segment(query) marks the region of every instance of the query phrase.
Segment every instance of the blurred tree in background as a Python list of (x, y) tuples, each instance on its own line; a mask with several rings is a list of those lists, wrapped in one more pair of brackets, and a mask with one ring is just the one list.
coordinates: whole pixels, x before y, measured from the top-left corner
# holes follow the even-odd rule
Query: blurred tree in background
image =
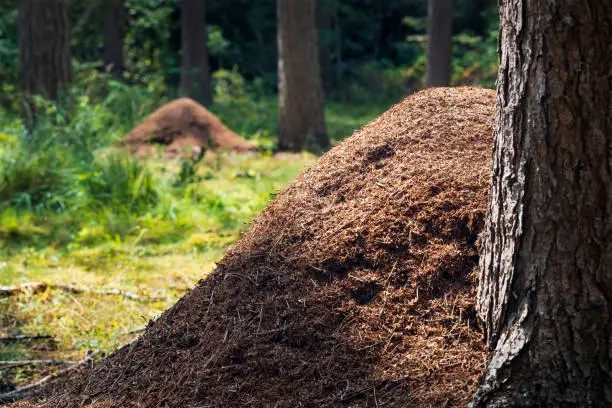
[(450, 84), (452, 51), (452, 28), (453, 6), (453, 0), (429, 0), (428, 5), (427, 49), (427, 86), (447, 86)]
[(316, 0), (277, 0), (278, 32), (278, 55), (279, 97), (279, 148), (285, 150), (300, 151), (305, 148), (315, 151), (326, 150), (329, 146), (329, 140), (326, 132), (324, 118), (324, 101), (320, 75), (318, 37), (316, 19)]
[(210, 80), (210, 71), (208, 58), (206, 25), (205, 22), (205, 10), (206, 4), (204, 0), (181, 0), (181, 8), (180, 12), (181, 24), (181, 80), (179, 92), (181, 96), (190, 97), (202, 104), (209, 107), (212, 103), (212, 94)]
[(38, 96), (57, 101), (63, 97), (72, 79), (72, 72), (70, 46), (70, 35), (69, 0), (56, 0), (46, 3), (45, 7), (41, 7), (41, 3), (35, 0), (20, 0), (19, 5), (19, 79), (20, 89), (25, 96), (23, 103), (23, 117), (27, 127), (32, 128), (36, 112), (32, 97)]
[(108, 0), (103, 2), (99, 2), (98, 6), (104, 14), (104, 25), (103, 29), (104, 37), (104, 42), (103, 61), (106, 71), (112, 74), (113, 79), (118, 80), (122, 79), (124, 68), (124, 58), (123, 54), (124, 50), (125, 22), (126, 18), (124, 4), (124, 0)]
[[(340, 101), (363, 102), (377, 99), (392, 101), (424, 85), (427, 17), (427, 0), (327, 0), (318, 2), (317, 15), (322, 79), (327, 98)], [(92, 68), (102, 72), (112, 64), (110, 71), (115, 79), (122, 79), (125, 83), (144, 86), (158, 95), (177, 96), (181, 78), (181, 2), (173, 0), (128, 0), (111, 2), (100, 0), (72, 0), (70, 13), (72, 57), (76, 83), (91, 77)], [(232, 81), (238, 75), (254, 88), (249, 92), (272, 94), (277, 93), (277, 65), (275, 0), (206, 0), (206, 29), (211, 73), (221, 72), (225, 82), (233, 71)], [(455, 0), (453, 15), (453, 62), (451, 84), (483, 84), (492, 88), (495, 79), (498, 14), (496, 0)], [(14, 103), (15, 85), (17, 81), (17, 0), (0, 0), (0, 85), (3, 90), (0, 103), (6, 107)], [(122, 37), (121, 18), (116, 16), (124, 6), (125, 28)], [(117, 24), (109, 25), (110, 19), (114, 19)]]

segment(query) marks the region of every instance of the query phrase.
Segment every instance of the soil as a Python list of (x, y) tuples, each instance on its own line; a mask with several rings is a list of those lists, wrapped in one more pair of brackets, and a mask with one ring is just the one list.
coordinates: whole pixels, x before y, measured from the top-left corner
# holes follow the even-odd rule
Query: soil
[(165, 155), (170, 158), (179, 157), (186, 154), (199, 153), (202, 149), (225, 150), (244, 152), (255, 150), (255, 146), (226, 127), (216, 116), (193, 100), (188, 98), (180, 98), (162, 106), (147, 117), (144, 121), (125, 136), (122, 144), (128, 148), (132, 153), (142, 156), (154, 154), (159, 147), (163, 147)]
[(475, 269), (478, 261), (477, 238), (484, 224), (490, 168), (494, 91), (477, 88), (435, 88), (416, 93), (387, 111), (324, 156), (278, 195), (235, 246), (229, 249), (214, 272), (151, 325), (141, 338), (104, 359), (98, 366), (34, 404), (47, 407), (105, 406), (111, 407), (460, 407), (470, 402), (487, 357), (474, 311)]

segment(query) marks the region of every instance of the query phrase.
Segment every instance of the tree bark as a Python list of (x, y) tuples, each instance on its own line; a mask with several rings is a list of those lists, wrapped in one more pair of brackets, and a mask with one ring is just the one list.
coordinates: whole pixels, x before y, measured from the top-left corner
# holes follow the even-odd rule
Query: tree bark
[(428, 36), (427, 45), (427, 84), (429, 87), (448, 86), (450, 82), (452, 50), (452, 31), (453, 9), (453, 0), (429, 0), (428, 7), (428, 25), (427, 32)]
[(208, 106), (212, 105), (212, 92), (207, 45), (207, 34), (205, 22), (205, 0), (181, 0), (181, 31), (182, 53), (181, 61), (182, 65), (180, 89), (181, 96), (191, 97), (203, 105)]
[(35, 116), (34, 107), (31, 96), (40, 95), (48, 99), (57, 101), (63, 97), (72, 79), (70, 40), (69, 0), (19, 0), (19, 60), (20, 88), (25, 97), (24, 110), (23, 114), (27, 125), (32, 125)]
[(548, 406), (553, 407), (612, 407), (612, 41), (612, 2), (605, 0), (501, 0), (500, 52), (495, 136), (490, 205), (482, 242), (477, 311), (486, 324), (486, 339), (493, 353), (474, 401), (474, 407)]
[(101, 3), (105, 17), (104, 26), (104, 53), (103, 58), (105, 69), (111, 73), (113, 79), (117, 80), (121, 80), (124, 69), (123, 42), (125, 31), (125, 12), (123, 0), (108, 0)]
[(324, 120), (324, 103), (319, 64), (318, 37), (315, 14), (316, 4), (315, 0), (277, 0), (278, 29), (277, 33), (278, 49), (279, 101), (279, 149), (286, 150), (298, 151), (304, 148), (315, 151), (323, 150), (329, 147), (329, 140), (326, 132)]

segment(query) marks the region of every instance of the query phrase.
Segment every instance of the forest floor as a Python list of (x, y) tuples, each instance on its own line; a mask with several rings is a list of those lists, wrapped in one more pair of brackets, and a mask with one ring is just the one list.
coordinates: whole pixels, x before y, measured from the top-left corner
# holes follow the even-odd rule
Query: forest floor
[[(253, 154), (207, 154), (200, 163), (150, 159), (142, 163), (114, 153), (110, 146), (163, 101), (131, 100), (128, 92), (116, 107), (110, 102), (98, 104), (82, 97), (71, 124), (56, 118), (32, 144), (24, 138), (18, 115), (0, 108), (0, 293), (0, 394), (60, 370), (70, 361), (80, 360), (89, 353), (96, 352), (98, 357), (113, 351), (138, 335), (141, 329), (171, 306), (212, 269), (228, 247), (237, 241), (249, 224), (280, 190), (318, 158), (310, 154), (271, 154), (276, 139), (277, 104), (275, 99), (218, 102), (211, 109), (226, 125), (258, 146), (260, 152)], [(385, 110), (385, 104), (354, 105), (332, 102), (326, 108), (326, 124), (331, 140), (338, 142)], [(92, 293), (94, 291), (126, 291), (129, 295)], [(29, 283), (41, 283), (47, 286), (31, 289)], [(53, 360), (56, 364), (43, 363), (38, 360)], [(33, 339), (18, 336), (41, 336)]]
[[(149, 226), (135, 225), (133, 233), (123, 237), (112, 237), (96, 245), (74, 242), (68, 248), (52, 243), (40, 247), (4, 242), (0, 246), (0, 286), (17, 286), (33, 282), (43, 282), (49, 285), (45, 290), (24, 290), (19, 294), (0, 297), (0, 368), (0, 393), (59, 369), (63, 366), (36, 363), (7, 365), (9, 361), (40, 360), (79, 360), (89, 352), (109, 353), (138, 335), (138, 330), (173, 304), (199, 280), (210, 272), (227, 247), (236, 241), (252, 219), (282, 187), (289, 183), (299, 172), (316, 160), (315, 156), (308, 154), (258, 155), (232, 155), (221, 158), (212, 158), (200, 166), (199, 172), (205, 174), (207, 191), (214, 191), (217, 209), (211, 209), (209, 202), (202, 205), (205, 214), (200, 214), (195, 203), (191, 214), (180, 214), (174, 222), (159, 222)], [(120, 290), (136, 294), (140, 299), (111, 294), (75, 293), (57, 288), (52, 285), (72, 285), (85, 290)], [(26, 234), (32, 230), (44, 235), (54, 223), (29, 225), (21, 220), (18, 231), (13, 231), (13, 237)], [(179, 172), (178, 163), (159, 162), (156, 167), (157, 177), (166, 178)], [(43, 335), (41, 339), (9, 339), (18, 335)], [(184, 216), (189, 216), (197, 226), (185, 228)], [(81, 229), (82, 234), (95, 234), (95, 227)], [(6, 221), (0, 228), (8, 229)]]

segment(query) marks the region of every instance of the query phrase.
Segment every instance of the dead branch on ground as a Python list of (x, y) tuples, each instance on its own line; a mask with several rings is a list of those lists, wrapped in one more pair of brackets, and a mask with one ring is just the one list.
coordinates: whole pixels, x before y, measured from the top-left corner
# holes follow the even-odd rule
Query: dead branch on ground
[(43, 335), (37, 334), (35, 335), (16, 335), (12, 336), (0, 337), (0, 343), (26, 342), (32, 341), (43, 340), (55, 341), (52, 335)]
[(54, 290), (58, 290), (70, 293), (77, 294), (88, 293), (100, 295), (114, 295), (121, 296), (127, 299), (142, 302), (153, 302), (166, 300), (164, 297), (143, 297), (130, 292), (117, 289), (94, 289), (66, 284), (54, 284), (43, 282), (30, 282), (15, 286), (0, 286), (0, 297), (7, 297), (29, 292), (34, 293), (40, 293), (46, 291), (47, 289)]
[(83, 359), (73, 364), (68, 367), (48, 375), (33, 383), (3, 394), (0, 394), (0, 403), (5, 403), (22, 399), (34, 396), (37, 394), (36, 389), (39, 388), (53, 379), (63, 376), (86, 364), (93, 363), (93, 359), (100, 351), (96, 351), (87, 356)]
[(68, 360), (47, 360), (43, 359), (41, 360), (10, 360), (0, 361), (0, 369), (12, 368), (31, 365), (66, 365), (66, 364), (70, 365), (78, 363), (78, 361)]

